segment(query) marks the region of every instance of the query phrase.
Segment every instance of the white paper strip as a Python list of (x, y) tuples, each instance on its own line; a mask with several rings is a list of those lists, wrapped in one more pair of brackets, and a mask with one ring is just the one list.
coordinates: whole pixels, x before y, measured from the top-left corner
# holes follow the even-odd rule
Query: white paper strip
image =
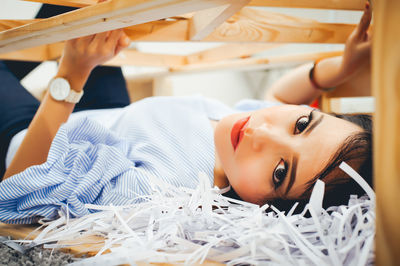
[[(327, 210), (321, 209), (324, 191), (324, 183), (320, 181), (316, 183), (309, 203), (301, 214), (293, 214), (294, 208), (285, 215), (274, 206), (265, 205), (261, 206), (221, 196), (219, 189), (212, 188), (207, 177), (201, 173), (199, 177), (199, 186), (195, 189), (174, 187), (151, 176), (154, 193), (148, 196), (146, 201), (139, 204), (124, 206), (99, 206), (87, 204), (88, 209), (103, 210), (80, 218), (70, 219), (65, 212), (60, 212), (61, 217), (57, 220), (45, 223), (46, 229), (41, 232), (37, 239), (30, 241), (31, 245), (44, 243), (53, 248), (62, 247), (66, 242), (60, 244), (56, 241), (83, 239), (90, 236), (102, 236), (105, 240), (105, 244), (95, 257), (79, 260), (73, 265), (108, 265), (133, 264), (138, 261), (149, 262), (182, 262), (187, 265), (206, 260), (212, 260), (230, 265), (245, 264), (290, 265), (363, 265), (373, 263), (374, 256), (372, 244), (375, 232), (375, 203), (369, 198), (352, 196), (347, 206), (333, 206)], [(109, 249), (111, 253), (103, 253)]]
[(358, 173), (345, 162), (342, 162), (339, 167), (344, 171), (358, 183), (363, 189), (367, 194), (372, 201), (375, 202), (375, 194), (371, 187), (368, 184)]

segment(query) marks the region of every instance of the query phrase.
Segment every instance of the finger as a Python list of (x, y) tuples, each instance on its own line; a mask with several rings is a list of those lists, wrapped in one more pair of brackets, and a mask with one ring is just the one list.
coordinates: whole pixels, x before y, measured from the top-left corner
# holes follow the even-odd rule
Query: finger
[(120, 51), (124, 49), (125, 47), (118, 45), (117, 44), (115, 51), (114, 50), (114, 55), (116, 55), (120, 53)]
[(78, 38), (77, 39), (76, 44), (78, 45), (82, 45), (86, 46), (90, 44), (93, 39), (94, 39), (95, 35), (89, 35), (87, 36), (82, 37)]
[(357, 53), (359, 57), (370, 57), (371, 53), (372, 42), (365, 42), (367, 43), (360, 44), (358, 47), (358, 51)]
[(367, 31), (367, 40), (370, 41), (373, 39), (373, 31), (369, 31), (368, 33)]
[(123, 30), (121, 29), (117, 29), (119, 30), (115, 30), (111, 31), (107, 39), (107, 43), (110, 45), (111, 45), (115, 46), (122, 35), (123, 34)]
[(122, 36), (118, 41), (118, 43), (116, 47), (115, 54), (115, 55), (119, 53), (122, 50), (130, 45), (130, 38), (125, 35), (126, 36)]
[(363, 37), (363, 40), (364, 42), (369, 41), (371, 40), (371, 36), (369, 32), (366, 32)]
[(79, 38), (76, 38), (68, 40), (65, 42), (65, 45), (72, 45), (72, 46), (76, 45), (77, 41), (78, 43)]
[(99, 44), (104, 43), (104, 42), (106, 39), (108, 35), (108, 32), (103, 32), (101, 33), (95, 34), (95, 35), (92, 41), (93, 44)]
[(358, 37), (362, 38), (367, 30), (368, 30), (371, 20), (372, 16), (372, 12), (371, 7), (369, 2), (366, 2), (364, 12), (359, 24), (357, 25), (356, 34)]
[(358, 49), (363, 53), (370, 51), (372, 46), (372, 41), (368, 41), (368, 42), (363, 43), (358, 46)]
[(129, 46), (131, 42), (131, 39), (123, 32), (121, 36), (118, 41), (118, 45), (123, 47), (124, 48)]

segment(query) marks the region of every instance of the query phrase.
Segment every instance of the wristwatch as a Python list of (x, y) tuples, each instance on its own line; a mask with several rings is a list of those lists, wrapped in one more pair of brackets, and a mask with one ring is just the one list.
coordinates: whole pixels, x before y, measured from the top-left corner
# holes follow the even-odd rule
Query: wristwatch
[(75, 91), (71, 89), (69, 82), (65, 79), (60, 77), (53, 79), (50, 81), (49, 88), (50, 95), (57, 101), (63, 101), (71, 103), (78, 103), (83, 95), (83, 91), (79, 92), (75, 92)]

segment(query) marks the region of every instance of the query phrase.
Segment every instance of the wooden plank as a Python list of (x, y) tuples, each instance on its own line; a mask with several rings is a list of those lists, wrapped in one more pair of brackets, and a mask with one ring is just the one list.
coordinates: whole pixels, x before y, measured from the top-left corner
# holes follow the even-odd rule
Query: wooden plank
[(252, 0), (249, 5), (252, 6), (258, 6), (277, 7), (300, 8), (308, 8), (327, 9), (331, 9), (354, 10), (363, 10), (365, 6), (365, 0)]
[[(268, 50), (282, 45), (280, 44), (249, 43), (251, 44), (228, 44), (196, 53), (187, 56), (177, 55), (157, 54), (145, 53), (127, 49), (122, 52), (122, 55), (107, 63), (109, 65), (126, 65), (159, 66), (172, 67), (187, 64), (206, 62), (215, 62), (215, 61), (241, 57), (246, 57), (258, 52)], [(61, 55), (63, 47), (63, 42), (40, 46), (3, 54), (0, 54), (0, 59), (32, 61), (41, 61), (54, 60), (58, 59)], [(21, 26), (24, 23), (31, 23), (32, 20), (21, 21), (15, 20), (0, 20), (0, 26), (7, 27)], [(134, 36), (135, 32), (130, 32), (130, 28), (126, 28), (126, 32)], [(159, 21), (155, 23), (163, 23)]]
[(17, 51), (10, 52), (8, 53), (0, 54), (0, 59), (3, 60), (16, 60), (29, 61), (40, 62), (49, 60), (48, 49), (48, 45), (42, 45), (44, 46), (34, 47)]
[[(345, 43), (349, 34), (354, 30), (355, 25), (349, 24), (340, 24), (322, 23), (311, 20), (284, 15), (272, 12), (247, 8), (243, 8), (242, 10), (220, 26), (212, 33), (201, 41), (210, 42), (268, 42), (291, 43)], [(157, 21), (131, 27), (125, 31), (133, 41), (172, 41), (179, 42), (188, 41), (188, 36), (187, 32), (189, 26), (186, 19), (182, 19), (174, 21)]]
[(330, 104), (330, 112), (338, 114), (371, 114), (375, 112), (375, 108), (374, 97), (371, 96), (367, 97), (349, 97), (329, 98)]
[(31, 20), (0, 20), (0, 31), (4, 31), (9, 29), (18, 27), (41, 20), (29, 19)]
[[(92, 236), (88, 237), (84, 236), (80, 238), (68, 241), (58, 242), (60, 244), (71, 245), (60, 250), (70, 253), (75, 256), (86, 255), (90, 256), (94, 255), (104, 246), (105, 240), (104, 238)], [(9, 236), (15, 239), (22, 240), (26, 239), (30, 240), (36, 237), (40, 231), (37, 231), (38, 225), (16, 225), (0, 223), (0, 236)]]
[(42, 45), (88, 35), (100, 32), (126, 27), (190, 12), (197, 11), (225, 4), (230, 0), (134, 0), (112, 0), (76, 10), (26, 25), (8, 30), (0, 33), (0, 53)]
[[(70, 240), (58, 241), (57, 243), (65, 246), (61, 251), (70, 253), (75, 256), (80, 256), (84, 255), (93, 256), (104, 246), (105, 240), (104, 238), (95, 236), (83, 236), (76, 239)], [(39, 225), (16, 225), (0, 223), (0, 236), (10, 236), (14, 239), (32, 239), (38, 235), (38, 231), (32, 232), (37, 229)], [(135, 262), (139, 266), (149, 266), (153, 265), (164, 266), (170, 266), (175, 265), (170, 263), (157, 263)], [(203, 264), (195, 263), (196, 266), (202, 265), (209, 266), (220, 266), (224, 264), (207, 260)]]
[(79, 7), (79, 8), (88, 6), (92, 5), (97, 4), (97, 0), (25, 0), (23, 1), (37, 2), (47, 4), (57, 5), (73, 7)]
[(221, 45), (220, 46), (195, 53), (186, 56), (187, 64), (192, 64), (207, 63), (216, 62), (222, 60), (237, 58), (246, 58), (254, 54), (282, 46), (282, 44), (256, 43), (231, 43), (227, 44)]
[[(271, 12), (256, 10), (249, 8), (243, 8), (240, 12), (221, 25), (216, 30), (203, 40), (207, 42), (268, 42), (291, 43), (344, 43), (356, 25), (349, 24), (339, 24), (321, 23), (311, 20), (289, 16)], [(170, 41), (180, 42), (189, 41), (188, 32), (190, 27), (188, 19), (181, 18), (176, 20), (168, 20), (154, 21), (125, 28), (127, 35), (134, 41)], [(36, 31), (41, 31), (41, 36), (31, 35), (29, 28), (43, 21), (41, 21), (10, 30), (11, 31), (18, 31), (23, 40), (14, 45), (8, 44), (2, 48), (4, 41), (1, 40), (9, 31), (0, 33), (0, 48), (0, 53), (8, 51), (20, 49), (22, 44), (24, 46), (35, 46), (44, 43), (53, 42), (59, 39), (68, 39), (73, 37), (77, 34), (82, 35), (82, 31), (78, 26), (63, 35), (64, 31), (62, 27), (54, 30), (49, 27), (44, 30), (36, 29)], [(24, 39), (23, 33), (26, 29), (29, 32)], [(53, 31), (51, 35), (44, 33), (49, 31)], [(99, 31), (98, 27), (102, 25), (101, 21), (96, 30)]]
[(400, 200), (400, 96), (400, 26), (400, 1), (381, 0), (374, 2), (374, 20), (373, 55), (372, 60), (373, 64), (372, 73), (373, 94), (376, 98), (376, 113), (374, 119), (374, 181), (376, 193), (376, 265), (398, 265), (400, 260), (400, 214), (395, 207)]
[[(253, 54), (281, 46), (283, 44), (247, 43), (230, 43), (188, 55), (189, 56), (168, 56), (151, 54), (146, 58), (142, 57), (144, 54), (134, 57), (131, 51), (127, 59), (119, 60), (120, 64), (126, 64), (129, 58), (138, 63), (138, 65), (161, 66), (176, 66), (184, 64), (181, 60), (186, 60), (186, 64), (203, 63), (242, 57), (248, 57)], [(31, 61), (43, 61), (56, 59), (61, 55), (62, 49), (62, 43), (57, 43), (55, 44), (47, 45), (47, 47), (37, 47), (19, 51), (4, 54), (0, 54), (0, 59), (9, 59)], [(175, 24), (182, 23), (187, 27), (187, 20), (175, 22), (171, 21), (157, 21), (150, 24), (143, 24), (132, 27), (125, 28), (125, 32), (129, 35), (134, 36), (150, 30), (157, 31), (157, 25), (165, 25), (165, 23), (173, 26), (168, 26), (169, 29), (176, 29), (168, 32), (170, 36), (175, 34), (180, 35), (182, 34), (181, 27), (174, 27)], [(7, 27), (21, 26), (23, 22), (30, 23), (34, 21), (32, 20), (20, 21), (16, 20), (0, 20), (0, 26)], [(111, 64), (118, 65), (117, 60)], [(44, 53), (47, 50), (48, 55)], [(156, 57), (161, 56), (160, 59)]]
[(311, 53), (291, 55), (281, 56), (273, 56), (265, 58), (252, 58), (233, 60), (229, 60), (212, 63), (195, 64), (184, 66), (172, 68), (169, 70), (173, 73), (199, 72), (221, 70), (243, 70), (258, 69), (262, 69), (280, 66), (290, 64), (297, 64), (309, 62), (317, 60), (324, 58), (338, 56), (343, 54), (343, 51), (335, 51), (331, 52), (327, 52)]
[[(130, 49), (126, 49), (121, 52), (122, 53), (104, 65), (117, 66), (130, 65), (164, 67), (176, 67), (191, 64), (208, 63), (235, 58), (246, 58), (253, 54), (271, 49), (282, 45), (278, 44), (273, 44), (253, 43), (251, 44), (228, 44), (196, 53), (187, 56), (181, 55), (158, 54), (152, 53), (145, 53)], [(60, 43), (50, 44), (26, 49), (3, 54), (0, 54), (0, 59), (7, 60), (38, 61), (37, 62), (53, 60), (58, 60), (61, 56), (64, 43)]]
[(11, 60), (32, 61), (40, 62), (45, 61), (58, 60), (61, 56), (64, 46), (63, 41), (58, 43), (50, 44), (34, 47), (12, 52), (0, 54), (0, 60)]
[[(189, 18), (179, 16), (177, 20), (159, 20), (128, 27), (124, 28), (125, 33), (133, 39), (140, 42), (141, 38), (145, 41), (158, 41), (161, 36), (167, 37), (165, 41), (177, 40), (180, 41), (188, 41), (187, 34), (189, 27)], [(0, 20), (0, 32), (3, 31), (22, 26), (35, 22), (42, 20), (43, 19), (32, 19), (28, 20)], [(156, 39), (152, 39), (151, 35), (160, 35)]]
[(190, 25), (189, 34), (189, 39), (193, 41), (197, 41), (201, 40), (207, 36), (216, 29), (216, 27), (232, 16), (247, 4), (251, 0), (240, 0), (230, 4), (226, 5), (204, 10), (199, 11), (195, 13), (193, 17), (189, 21)]
[(128, 65), (143, 66), (166, 67), (171, 67), (185, 65), (186, 63), (186, 56), (176, 55), (160, 54), (146, 53), (128, 49), (127, 49), (123, 51), (118, 55), (114, 58), (106, 63), (105, 65), (116, 66)]
[(344, 43), (349, 35), (354, 29), (355, 26), (350, 24), (322, 23), (312, 20), (294, 17), (272, 12), (261, 10), (257, 10), (249, 8), (244, 8), (239, 12), (219, 27), (203, 41), (228, 41), (273, 42), (288, 43), (286, 42), (305, 43)]
[[(365, 0), (317, 0), (319, 1), (311, 0), (253, 0), (248, 4), (251, 6), (279, 7), (300, 8), (307, 8), (330, 9), (357, 10), (364, 10)], [(24, 0), (29, 1), (53, 4), (63, 5), (73, 7), (83, 7), (95, 4), (98, 2), (95, 0)]]
[(179, 42), (188, 41), (189, 23), (189, 19), (181, 19), (177, 20), (172, 21), (168, 20), (155, 21), (138, 25), (132, 26), (124, 29), (125, 33), (130, 37), (132, 41), (160, 42), (164, 41), (171, 42)]
[[(126, 49), (117, 56), (103, 65), (118, 66), (128, 65), (143, 66), (166, 67), (174, 67), (184, 65), (187, 63), (186, 56), (176, 55), (161, 54), (145, 53), (130, 49)], [(5, 60), (37, 61), (37, 62), (58, 60), (61, 56), (64, 45), (61, 41), (61, 43), (50, 44), (7, 53), (3, 54), (0, 54), (0, 59)]]

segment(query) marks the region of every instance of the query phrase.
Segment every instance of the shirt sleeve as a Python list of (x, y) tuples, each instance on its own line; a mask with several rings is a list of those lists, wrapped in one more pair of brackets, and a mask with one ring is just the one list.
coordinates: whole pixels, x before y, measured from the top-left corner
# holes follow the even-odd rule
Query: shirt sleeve
[[(111, 131), (94, 121), (84, 118), (71, 123), (64, 124), (59, 130), (52, 143), (46, 163), (27, 168), (26, 170), (7, 179), (0, 183), (0, 221), (8, 223), (33, 223), (44, 217), (52, 219), (57, 217), (59, 210), (68, 211), (72, 217), (78, 217), (93, 212), (85, 207), (86, 203), (105, 205), (112, 203), (116, 205), (131, 203), (133, 196), (149, 192), (143, 190), (138, 183), (146, 181), (135, 178), (137, 171), (144, 171), (135, 167), (135, 163), (130, 160), (127, 155), (130, 151), (130, 147), (124, 139), (118, 137)], [(140, 178), (144, 180), (147, 176), (142, 174)]]

